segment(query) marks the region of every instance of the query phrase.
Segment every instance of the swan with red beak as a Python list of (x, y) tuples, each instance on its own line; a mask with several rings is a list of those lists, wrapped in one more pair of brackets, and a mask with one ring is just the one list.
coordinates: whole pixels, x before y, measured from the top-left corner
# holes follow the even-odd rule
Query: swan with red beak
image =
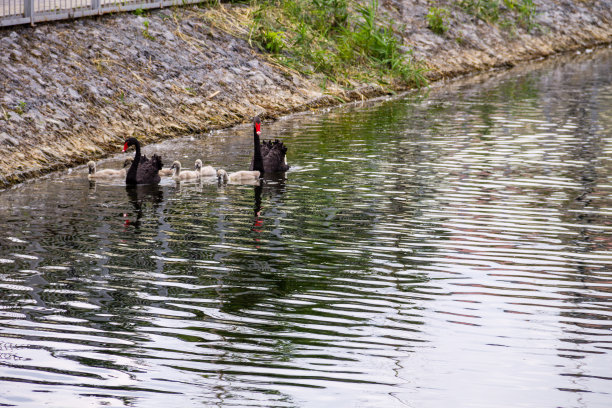
[(156, 154), (150, 159), (145, 156), (147, 155), (141, 155), (140, 144), (136, 138), (130, 137), (125, 142), (123, 148), (123, 153), (127, 152), (128, 148), (133, 145), (136, 151), (132, 164), (126, 174), (126, 185), (151, 184), (158, 184), (161, 179), (159, 175), (159, 171), (163, 165), (161, 157)]
[(266, 173), (276, 173), (285, 172), (291, 167), (287, 164), (286, 157), (287, 148), (282, 142), (277, 139), (273, 141), (269, 140), (260, 141), (261, 129), (261, 121), (259, 117), (255, 116), (253, 123), (254, 134), (253, 138), (254, 146), (254, 152), (250, 168), (253, 171), (259, 171), (261, 177)]

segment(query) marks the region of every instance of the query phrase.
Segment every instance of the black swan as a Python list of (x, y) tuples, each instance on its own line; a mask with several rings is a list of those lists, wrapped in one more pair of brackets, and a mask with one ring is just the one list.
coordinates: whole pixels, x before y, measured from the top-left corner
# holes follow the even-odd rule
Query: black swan
[(182, 167), (180, 161), (174, 161), (171, 167), (174, 171), (173, 178), (177, 180), (183, 180), (194, 179), (200, 177), (201, 160), (196, 160), (196, 167), (194, 171), (182, 171)]
[(96, 170), (96, 165), (94, 161), (88, 161), (88, 179), (104, 179), (121, 178), (126, 177), (126, 168), (131, 165), (133, 160), (130, 158), (124, 161), (123, 168), (119, 170), (112, 169)]
[(260, 172), (256, 170), (252, 171), (248, 171), (246, 170), (234, 172), (229, 174), (223, 169), (217, 170), (217, 175), (219, 183), (238, 183), (251, 184), (259, 180), (260, 176)]
[(145, 155), (141, 156), (140, 145), (139, 141), (135, 138), (131, 137), (126, 140), (123, 148), (123, 152), (126, 152), (129, 146), (135, 145), (136, 152), (132, 164), (126, 174), (126, 185), (149, 184), (158, 184), (161, 179), (159, 175), (159, 171), (163, 165), (161, 157), (156, 154), (149, 160)]
[(284, 172), (288, 170), (289, 166), (286, 162), (286, 155), (287, 149), (281, 141), (277, 140), (265, 140), (261, 143), (259, 136), (261, 132), (261, 122), (258, 116), (256, 116), (253, 121), (254, 125), (254, 134), (253, 138), (254, 142), (254, 153), (250, 168), (250, 170), (255, 170), (259, 171), (262, 177), (265, 173), (271, 173)]

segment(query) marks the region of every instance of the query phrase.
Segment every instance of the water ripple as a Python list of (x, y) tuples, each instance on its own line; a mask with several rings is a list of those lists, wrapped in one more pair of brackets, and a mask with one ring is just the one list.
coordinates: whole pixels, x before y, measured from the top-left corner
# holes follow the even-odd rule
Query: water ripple
[[(279, 406), (445, 406), (458, 395), (465, 396), (465, 406), (602, 406), (609, 399), (612, 323), (612, 238), (612, 214), (609, 133), (612, 117), (606, 109), (612, 99), (609, 50), (600, 56), (516, 74), (497, 74), (492, 80), (459, 82), (432, 91), (427, 98), (417, 95), (343, 108), (316, 115), (304, 114), (263, 125), (267, 134), (280, 137), (290, 146), (291, 172), (258, 186), (217, 186), (214, 180), (177, 184), (169, 180), (152, 189), (128, 190), (119, 183), (89, 183), (80, 168), (70, 178), (52, 177), (0, 194), (0, 223), (5, 236), (0, 241), (0, 377), (0, 405), (41, 406), (56, 400), (63, 406)], [(220, 163), (231, 171), (246, 168), (250, 159), (249, 126), (155, 146), (164, 157)]]

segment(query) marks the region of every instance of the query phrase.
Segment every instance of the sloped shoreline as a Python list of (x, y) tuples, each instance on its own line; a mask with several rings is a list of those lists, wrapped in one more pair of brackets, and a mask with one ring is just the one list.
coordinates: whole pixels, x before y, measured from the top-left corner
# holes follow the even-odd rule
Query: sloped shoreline
[[(145, 17), (127, 13), (44, 25), (0, 30), (0, 143), (3, 153), (0, 157), (0, 188), (5, 188), (31, 178), (117, 153), (126, 137), (135, 136), (147, 144), (189, 134), (197, 134), (246, 122), (255, 114), (272, 117), (374, 97), (390, 92), (404, 90), (401, 86), (384, 88), (375, 84), (357, 84), (351, 91), (332, 85), (322, 89), (316, 77), (305, 77), (281, 66), (252, 48), (246, 40), (231, 35), (203, 17), (203, 10), (195, 6), (151, 12)], [(519, 28), (510, 34), (496, 26), (460, 13), (454, 16), (449, 31), (442, 36), (431, 33), (424, 18), (429, 3), (422, 1), (391, 1), (381, 3), (382, 12), (405, 28), (401, 33), (404, 45), (413, 50), (414, 56), (426, 62), (431, 81), (516, 64), (525, 61), (612, 42), (612, 0), (589, 3), (576, 0), (539, 2), (538, 32), (531, 33)]]

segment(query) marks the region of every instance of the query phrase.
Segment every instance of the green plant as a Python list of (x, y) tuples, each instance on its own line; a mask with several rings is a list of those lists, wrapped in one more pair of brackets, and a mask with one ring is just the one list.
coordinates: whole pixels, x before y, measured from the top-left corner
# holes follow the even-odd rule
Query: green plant
[(394, 34), (393, 28), (391, 24), (385, 27), (381, 27), (377, 22), (377, 12), (378, 4), (377, 0), (373, 0), (369, 6), (358, 6), (357, 11), (361, 14), (362, 20), (355, 25), (356, 29), (352, 35), (355, 48), (361, 51), (363, 55), (370, 59), (371, 62), (380, 66), (388, 70), (393, 74), (399, 76), (405, 81), (414, 83), (418, 86), (422, 86), (427, 82), (424, 76), (425, 69), (422, 65), (416, 64), (407, 57), (412, 56), (411, 52), (403, 55), (400, 51), (398, 41)]
[(348, 5), (346, 0), (313, 0), (314, 10), (313, 16), (318, 20), (317, 22), (319, 26), (327, 26), (333, 29), (336, 29), (342, 27), (346, 27), (348, 20)]
[(143, 27), (144, 27), (142, 31), (144, 37), (150, 40), (154, 40), (154, 38), (149, 32), (149, 22), (148, 20), (144, 20), (143, 23)]
[(537, 26), (535, 22), (536, 7), (532, 0), (503, 0), (505, 5), (508, 9), (516, 11), (518, 15), (519, 24), (526, 28), (530, 30)]
[(455, 40), (457, 43), (457, 44), (461, 45), (465, 44), (465, 40), (464, 35), (461, 31), (460, 33), (455, 39)]
[(261, 33), (260, 40), (265, 49), (273, 54), (277, 54), (281, 52), (285, 46), (283, 40), (285, 39), (285, 35), (279, 31), (272, 31), (265, 30)]
[(325, 83), (329, 81), (347, 84), (355, 83), (352, 79), (367, 80), (374, 79), (382, 83), (387, 83), (393, 78), (399, 78), (404, 81), (420, 84), (426, 84), (423, 67), (415, 62), (410, 53), (403, 50), (391, 22), (387, 21), (378, 14), (378, 4), (376, 0), (366, 5), (353, 0), (252, 0), (254, 7), (248, 38), (249, 43), (264, 51), (271, 53), (277, 61), (293, 70), (309, 74), (318, 73), (323, 75)]
[(460, 0), (458, 4), (467, 12), (485, 21), (490, 22), (495, 22), (499, 19), (500, 11), (500, 0)]
[(26, 102), (20, 101), (14, 109), (14, 111), (20, 115), (23, 115), (25, 112), (27, 106)]
[(448, 21), (450, 14), (447, 9), (443, 8), (432, 7), (430, 8), (426, 17), (428, 23), (428, 27), (435, 33), (441, 35), (445, 33), (449, 29), (448, 25)]
[(501, 28), (508, 33), (511, 37), (515, 37), (516, 33), (516, 24), (514, 20), (509, 18), (501, 18), (499, 24), (500, 28)]
[(142, 8), (139, 8), (135, 9), (133, 13), (138, 16), (140, 16), (144, 14), (144, 10)]
[[(503, 11), (502, 5), (509, 11), (514, 13), (519, 24), (529, 30), (538, 26), (535, 22), (536, 7), (532, 0), (459, 0), (457, 4), (467, 12), (487, 22), (494, 23), (498, 21)], [(502, 19), (502, 26), (511, 28), (511, 22), (507, 19)]]

